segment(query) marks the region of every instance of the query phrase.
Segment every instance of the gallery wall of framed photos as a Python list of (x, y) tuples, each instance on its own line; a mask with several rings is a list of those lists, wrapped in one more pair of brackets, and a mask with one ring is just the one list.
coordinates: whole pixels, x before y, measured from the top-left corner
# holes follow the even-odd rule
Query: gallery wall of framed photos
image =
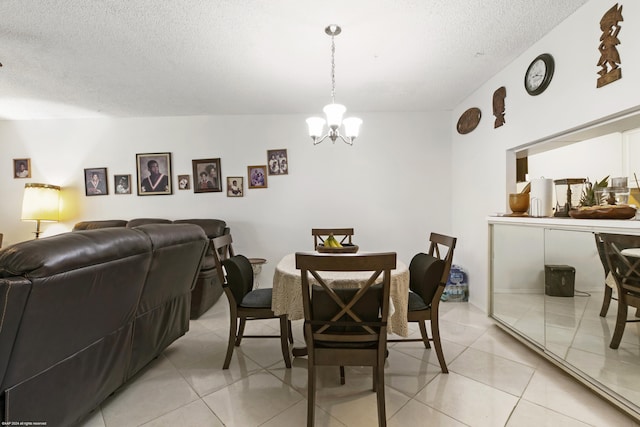
[[(222, 171), (222, 158), (215, 158), (193, 159), (191, 175), (187, 173), (179, 173), (173, 176), (172, 172), (171, 153), (141, 153), (135, 154), (137, 196), (169, 195), (173, 194), (173, 182), (176, 181), (179, 190), (193, 190), (193, 194), (204, 193), (214, 193), (225, 192), (228, 197), (244, 197), (246, 189), (268, 189), (268, 176), (288, 175), (289, 165), (287, 149), (269, 149), (266, 153), (266, 165), (247, 165), (246, 179), (247, 185), (245, 188), (245, 177), (236, 175), (223, 178)], [(106, 167), (84, 169), (85, 196), (109, 196), (109, 179), (108, 172)], [(132, 174), (120, 174), (113, 174), (113, 195), (133, 194)], [(14, 159), (14, 178), (23, 178), (30, 177), (30, 159)]]

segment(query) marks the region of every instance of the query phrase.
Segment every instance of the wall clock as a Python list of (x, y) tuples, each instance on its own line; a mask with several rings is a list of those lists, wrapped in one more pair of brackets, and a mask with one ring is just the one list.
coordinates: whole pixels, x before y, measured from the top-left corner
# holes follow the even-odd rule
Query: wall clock
[(528, 94), (533, 96), (538, 95), (545, 91), (549, 85), (553, 76), (554, 70), (554, 59), (550, 54), (546, 53), (540, 55), (533, 60), (526, 71), (524, 79), (524, 85)]

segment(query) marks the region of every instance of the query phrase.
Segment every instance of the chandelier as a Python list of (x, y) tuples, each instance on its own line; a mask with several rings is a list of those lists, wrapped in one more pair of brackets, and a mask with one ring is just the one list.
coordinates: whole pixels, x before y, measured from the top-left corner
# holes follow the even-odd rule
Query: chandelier
[[(314, 145), (321, 143), (328, 137), (334, 142), (339, 138), (347, 144), (352, 145), (354, 140), (358, 135), (362, 120), (358, 118), (342, 118), (346, 110), (346, 106), (335, 103), (335, 43), (334, 38), (341, 33), (341, 28), (336, 25), (330, 25), (325, 28), (325, 33), (331, 37), (331, 77), (332, 81), (331, 104), (326, 105), (323, 110), (326, 116), (326, 120), (319, 117), (311, 117), (306, 120), (309, 130), (309, 134), (313, 140)], [(325, 123), (328, 125), (328, 133), (321, 137)], [(344, 125), (345, 136), (339, 133), (340, 125)]]

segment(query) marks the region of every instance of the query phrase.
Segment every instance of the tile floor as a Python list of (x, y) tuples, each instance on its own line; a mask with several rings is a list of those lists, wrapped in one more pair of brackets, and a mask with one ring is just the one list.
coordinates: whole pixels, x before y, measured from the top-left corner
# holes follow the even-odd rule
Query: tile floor
[[(441, 330), (444, 350), (450, 373), (442, 374), (433, 351), (424, 349), (420, 343), (391, 343), (386, 369), (386, 407), (389, 426), (619, 426), (640, 426), (627, 416), (498, 328), (482, 311), (467, 303), (441, 303)], [(199, 319), (191, 322), (189, 333), (178, 340), (136, 377), (113, 395), (85, 420), (82, 427), (175, 426), (299, 427), (306, 425), (306, 358), (294, 359), (292, 369), (285, 369), (277, 340), (246, 339), (236, 350), (229, 370), (221, 370), (226, 348), (228, 321), (228, 306), (224, 295), (215, 306)], [(368, 427), (377, 425), (375, 393), (370, 391), (371, 379), (370, 369), (347, 369), (347, 385), (340, 386), (337, 368), (326, 368), (318, 378), (316, 427)], [(277, 322), (249, 322), (246, 332), (277, 329)], [(301, 322), (293, 323), (295, 341), (302, 345)], [(415, 327), (412, 334), (420, 334)]]

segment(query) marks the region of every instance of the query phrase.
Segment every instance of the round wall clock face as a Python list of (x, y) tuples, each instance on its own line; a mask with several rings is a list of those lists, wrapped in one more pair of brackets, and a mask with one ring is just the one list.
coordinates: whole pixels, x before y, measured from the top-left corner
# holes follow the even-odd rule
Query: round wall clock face
[(544, 53), (540, 55), (531, 62), (525, 74), (524, 83), (525, 88), (528, 93), (533, 96), (538, 95), (546, 89), (550, 83), (554, 72), (554, 61), (552, 55)]

